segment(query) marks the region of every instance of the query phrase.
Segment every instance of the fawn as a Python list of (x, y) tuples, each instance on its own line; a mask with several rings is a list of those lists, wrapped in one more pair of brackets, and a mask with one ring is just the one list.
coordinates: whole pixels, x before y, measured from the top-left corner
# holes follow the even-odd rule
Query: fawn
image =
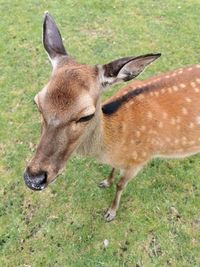
[(53, 72), (47, 85), (36, 95), (34, 99), (42, 118), (42, 130), (41, 139), (34, 156), (28, 165), (24, 174), (24, 179), (27, 186), (34, 190), (41, 190), (54, 180), (72, 154), (76, 152), (82, 155), (88, 155), (97, 158), (100, 162), (111, 165), (113, 169), (109, 177), (100, 183), (100, 187), (109, 187), (113, 182), (115, 169), (120, 169), (121, 177), (116, 187), (116, 193), (113, 201), (105, 216), (106, 221), (110, 221), (115, 217), (119, 204), (122, 191), (130, 179), (137, 175), (147, 162), (155, 157), (180, 158), (200, 152), (200, 64), (156, 76), (144, 81), (135, 81), (115, 94), (102, 105), (101, 96), (104, 89), (113, 84), (133, 79), (143, 71), (145, 67), (158, 58), (161, 54), (149, 54), (136, 57), (128, 57), (119, 59), (104, 65), (91, 66), (78, 63), (68, 55), (64, 47), (60, 33), (52, 17), (46, 12), (43, 27), (43, 44), (53, 66)]

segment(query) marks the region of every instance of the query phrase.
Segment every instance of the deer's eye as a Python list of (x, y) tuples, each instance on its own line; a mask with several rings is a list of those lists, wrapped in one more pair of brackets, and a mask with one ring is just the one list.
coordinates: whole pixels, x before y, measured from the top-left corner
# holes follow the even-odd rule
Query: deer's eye
[(94, 114), (90, 114), (92, 115), (85, 116), (80, 118), (77, 122), (77, 123), (82, 122), (86, 122), (90, 120), (94, 117)]

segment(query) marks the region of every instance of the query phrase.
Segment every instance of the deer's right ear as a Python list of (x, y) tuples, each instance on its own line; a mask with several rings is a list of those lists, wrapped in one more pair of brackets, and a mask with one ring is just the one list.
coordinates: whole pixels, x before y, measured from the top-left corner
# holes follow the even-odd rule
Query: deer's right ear
[(146, 66), (150, 64), (162, 55), (159, 53), (157, 54), (148, 54), (136, 57), (127, 57), (116, 60), (104, 65), (99, 65), (97, 66), (98, 72), (99, 81), (100, 81), (102, 87), (104, 88), (110, 85), (121, 82), (125, 81), (129, 81), (137, 76), (144, 70)]
[(66, 56), (67, 54), (63, 44), (61, 35), (57, 26), (54, 20), (49, 14), (47, 11), (45, 14), (43, 25), (43, 41), (44, 47), (46, 51), (53, 66), (55, 68), (61, 56)]

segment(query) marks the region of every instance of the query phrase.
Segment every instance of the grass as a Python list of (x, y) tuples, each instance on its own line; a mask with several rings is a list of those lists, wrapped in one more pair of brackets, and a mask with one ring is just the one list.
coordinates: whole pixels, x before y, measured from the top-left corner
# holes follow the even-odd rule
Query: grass
[[(0, 266), (8, 267), (67, 266), (112, 266), (150, 267), (155, 266), (200, 266), (200, 156), (195, 156), (182, 160), (173, 160), (169, 161), (155, 160), (148, 165), (140, 175), (129, 185), (124, 193), (117, 218), (111, 223), (105, 223), (102, 217), (104, 211), (111, 202), (115, 190), (114, 187), (102, 192), (97, 186), (98, 182), (108, 175), (110, 168), (97, 163), (92, 159), (72, 158), (63, 173), (56, 182), (43, 192), (32, 192), (25, 187), (22, 176), (26, 163), (31, 157), (38, 140), (40, 131), (39, 118), (32, 101), (33, 97), (47, 82), (51, 69), (41, 43), (41, 32), (42, 14), (46, 10), (53, 14), (60, 27), (67, 50), (80, 61), (91, 64), (104, 63), (123, 56), (144, 54), (150, 52), (162, 52), (162, 57), (142, 75), (141, 80), (154, 74), (182, 66), (200, 62), (199, 29), (199, 0), (184, 1), (176, 0), (162, 1), (145, 0), (130, 1), (126, 0), (100, 1), (96, 0), (54, 1), (34, 1), (0, 0), (0, 30), (1, 34), (0, 43), (1, 56), (0, 61), (0, 150), (1, 154), (0, 163), (1, 184), (0, 191)], [(119, 87), (113, 87), (104, 97), (111, 95)], [(103, 243), (106, 238), (110, 242), (105, 249)]]

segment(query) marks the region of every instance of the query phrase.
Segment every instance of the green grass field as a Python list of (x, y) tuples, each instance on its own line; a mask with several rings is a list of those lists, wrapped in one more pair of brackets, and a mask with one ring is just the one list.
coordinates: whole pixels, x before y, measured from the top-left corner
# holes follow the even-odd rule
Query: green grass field
[[(81, 62), (90, 64), (105, 63), (123, 56), (136, 55), (154, 52), (161, 52), (163, 56), (139, 77), (143, 79), (164, 71), (200, 62), (200, 0), (183, 1), (179, 0), (157, 1), (151, 0), (147, 1), (141, 0), (131, 1), (125, 0), (101, 1), (97, 0), (37, 1), (0, 0), (0, 154), (0, 266), (9, 267), (56, 267), (75, 266), (142, 267), (161, 266), (196, 267), (200, 265), (200, 156), (195, 156), (182, 160), (154, 160), (128, 186), (123, 195), (118, 215), (112, 223), (104, 223), (103, 215), (114, 195), (115, 187), (105, 190), (98, 189), (98, 183), (109, 174), (110, 167), (99, 164), (92, 159), (80, 158), (73, 158), (69, 161), (63, 174), (43, 192), (33, 192), (25, 186), (22, 176), (26, 164), (33, 154), (40, 135), (40, 123), (39, 116), (33, 103), (33, 96), (47, 83), (51, 68), (41, 41), (41, 29), (43, 13), (46, 9), (54, 16), (64, 38), (64, 42), (69, 52)], [(113, 87), (104, 97), (111, 95), (118, 87)], [(106, 238), (110, 242), (106, 248), (103, 243)]]

